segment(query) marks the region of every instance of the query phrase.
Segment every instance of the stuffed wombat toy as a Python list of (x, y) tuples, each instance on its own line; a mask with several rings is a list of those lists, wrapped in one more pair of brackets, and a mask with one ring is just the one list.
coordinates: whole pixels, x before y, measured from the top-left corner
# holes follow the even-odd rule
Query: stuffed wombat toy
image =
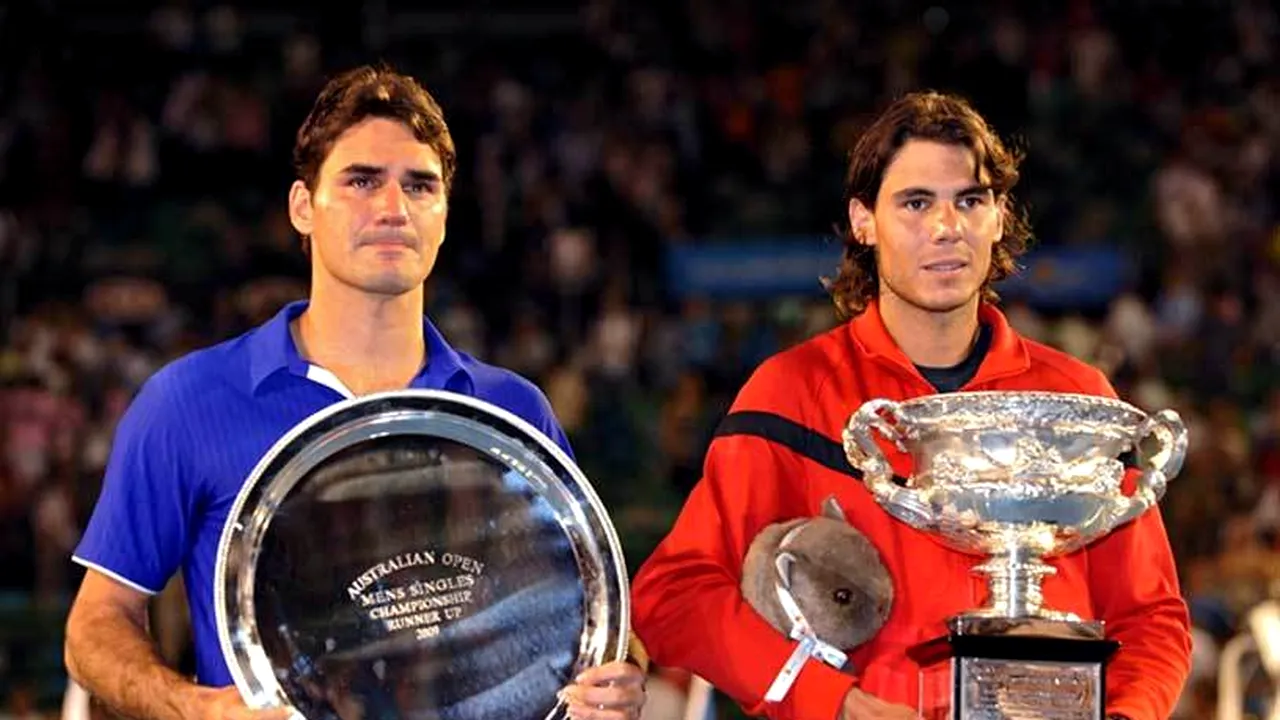
[(771, 525), (762, 530), (753, 541), (746, 555), (741, 588), (747, 602), (774, 627), (787, 636), (791, 635), (793, 624), (779, 599), (778, 586), (789, 592), (817, 639), (837, 649), (846, 650), (856, 647), (872, 637), (886, 621), (893, 601), (892, 581), (876, 549), (858, 530), (848, 523), (833, 496), (824, 501), (822, 516), (797, 519)]

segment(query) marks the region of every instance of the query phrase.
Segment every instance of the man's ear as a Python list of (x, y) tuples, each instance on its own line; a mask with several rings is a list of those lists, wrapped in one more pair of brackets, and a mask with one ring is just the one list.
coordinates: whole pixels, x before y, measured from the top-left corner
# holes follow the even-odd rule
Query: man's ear
[(311, 192), (301, 180), (295, 180), (289, 191), (288, 205), (290, 220), (293, 227), (298, 233), (304, 236), (310, 236), (313, 231), (313, 209)]
[(848, 208), (849, 226), (855, 238), (862, 244), (872, 246), (876, 245), (876, 236), (874, 218), (872, 211), (856, 198), (850, 198)]

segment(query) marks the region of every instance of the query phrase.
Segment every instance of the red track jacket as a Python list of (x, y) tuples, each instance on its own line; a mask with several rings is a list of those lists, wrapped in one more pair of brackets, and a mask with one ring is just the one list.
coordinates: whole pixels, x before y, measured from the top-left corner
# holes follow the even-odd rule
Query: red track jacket
[[(698, 674), (756, 715), (807, 720), (834, 720), (849, 689), (855, 685), (884, 700), (915, 706), (919, 668), (905, 655), (909, 646), (943, 633), (946, 617), (979, 606), (985, 601), (986, 583), (970, 571), (981, 559), (951, 550), (884, 512), (861, 481), (838, 469), (838, 462), (814, 461), (816, 445), (831, 455), (851, 414), (867, 399), (884, 398), (904, 400), (935, 392), (893, 341), (873, 304), (863, 316), (766, 360), (742, 389), (730, 413), (767, 413), (821, 434), (824, 438), (807, 437), (804, 455), (779, 442), (749, 434), (719, 434), (709, 448), (702, 479), (692, 492), (671, 532), (637, 573), (632, 590), (634, 627), (656, 664), (683, 668)], [(819, 514), (822, 499), (835, 494), (849, 520), (877, 546), (895, 582), (895, 601), (888, 622), (875, 637), (849, 654), (856, 678), (810, 659), (785, 699), (776, 704), (764, 703), (764, 694), (795, 646), (744, 602), (739, 587), (743, 559), (752, 539), (766, 524)], [(1166, 720), (1190, 671), (1189, 620), (1161, 516), (1155, 508), (1083, 550), (1050, 561), (1059, 571), (1044, 581), (1045, 605), (1106, 622), (1108, 636), (1122, 643), (1107, 669), (1108, 711), (1137, 720)], [(1015, 334), (997, 308), (983, 304), (979, 318), (993, 329), (990, 350), (965, 390), (1047, 390), (1116, 396), (1103, 373), (1069, 356)], [(890, 456), (897, 475), (910, 477), (908, 456)], [(1132, 492), (1132, 471), (1125, 492)]]

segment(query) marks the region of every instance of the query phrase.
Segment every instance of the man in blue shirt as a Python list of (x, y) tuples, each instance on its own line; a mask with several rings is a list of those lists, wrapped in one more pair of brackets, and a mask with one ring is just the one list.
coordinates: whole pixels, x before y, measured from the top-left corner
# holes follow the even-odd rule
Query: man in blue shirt
[[(424, 287), (444, 238), (450, 185), (456, 164), (454, 146), (439, 106), (413, 79), (390, 71), (365, 67), (335, 78), (322, 92), (298, 134), (294, 155), (298, 177), (288, 198), (291, 223), (304, 238), (312, 268), (310, 300), (288, 305), (267, 323), (243, 335), (172, 362), (147, 381), (118, 426), (100, 500), (74, 557), (88, 569), (67, 623), (66, 661), (71, 677), (107, 705), (128, 717), (162, 720), (193, 718), (283, 718), (286, 711), (252, 711), (243, 704), (220, 651), (215, 624), (213, 582), (219, 538), (235, 498), (258, 461), (285, 432), (317, 411), (342, 399), (392, 389), (431, 388), (463, 393), (496, 404), (524, 418), (569, 452), (567, 440), (542, 392), (524, 378), (453, 350), (424, 315)], [(145, 623), (147, 600), (181, 569), (190, 606), (197, 661), (196, 684), (165, 667), (148, 639)], [(644, 700), (643, 673), (634, 664), (617, 662), (590, 669), (565, 690), (571, 716), (615, 720), (637, 716)]]

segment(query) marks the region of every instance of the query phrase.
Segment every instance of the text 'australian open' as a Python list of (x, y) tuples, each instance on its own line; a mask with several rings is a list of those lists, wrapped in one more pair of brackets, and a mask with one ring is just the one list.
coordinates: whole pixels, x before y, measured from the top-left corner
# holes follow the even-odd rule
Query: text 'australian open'
[(461, 570), (472, 575), (482, 575), (485, 564), (472, 558), (452, 553), (444, 553), (439, 555), (433, 551), (420, 551), (401, 554), (381, 562), (368, 568), (349, 585), (348, 592), (350, 599), (355, 600), (368, 588), (382, 578), (408, 568), (422, 566), (441, 565)]

